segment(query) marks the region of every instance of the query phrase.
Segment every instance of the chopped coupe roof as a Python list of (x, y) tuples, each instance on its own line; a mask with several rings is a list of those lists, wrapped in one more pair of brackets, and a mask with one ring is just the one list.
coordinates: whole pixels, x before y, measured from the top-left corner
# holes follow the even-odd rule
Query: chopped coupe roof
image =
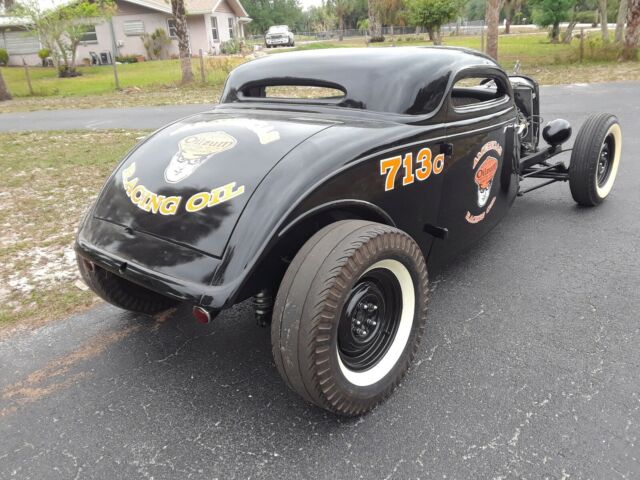
[(345, 90), (345, 97), (335, 105), (383, 112), (414, 115), (431, 113), (439, 106), (450, 77), (461, 69), (472, 67), (499, 67), (492, 59), (478, 52), (464, 49), (444, 47), (399, 47), (395, 48), (342, 48), (275, 54), (243, 64), (231, 72), (222, 96), (222, 103), (242, 101), (246, 95), (246, 89), (255, 86), (284, 85), (322, 85), (336, 87)]

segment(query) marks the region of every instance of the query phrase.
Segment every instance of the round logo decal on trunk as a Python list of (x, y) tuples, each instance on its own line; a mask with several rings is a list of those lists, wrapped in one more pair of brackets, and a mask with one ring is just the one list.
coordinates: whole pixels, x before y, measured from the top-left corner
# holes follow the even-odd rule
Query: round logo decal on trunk
[(232, 148), (237, 144), (237, 140), (232, 136), (225, 132), (221, 131), (206, 132), (188, 136), (179, 141), (178, 146), (179, 150), (174, 154), (165, 170), (164, 175), (166, 182), (171, 183), (177, 183), (187, 178), (200, 166), (216, 154), (223, 152)]

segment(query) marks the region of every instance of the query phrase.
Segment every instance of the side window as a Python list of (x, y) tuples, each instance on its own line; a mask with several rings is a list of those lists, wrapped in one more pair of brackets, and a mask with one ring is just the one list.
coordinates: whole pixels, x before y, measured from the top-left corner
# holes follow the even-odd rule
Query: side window
[(172, 18), (168, 18), (170, 19), (167, 19), (167, 23), (168, 27), (169, 35), (172, 38), (177, 38), (177, 33), (176, 20)]
[(496, 76), (486, 75), (477, 75), (460, 78), (456, 81), (452, 89), (451, 96), (452, 105), (457, 109), (476, 108), (488, 107), (493, 105), (498, 101), (503, 100), (507, 98), (507, 91), (501, 78)]
[(211, 25), (212, 37), (215, 43), (219, 41), (217, 17), (213, 16), (211, 18)]

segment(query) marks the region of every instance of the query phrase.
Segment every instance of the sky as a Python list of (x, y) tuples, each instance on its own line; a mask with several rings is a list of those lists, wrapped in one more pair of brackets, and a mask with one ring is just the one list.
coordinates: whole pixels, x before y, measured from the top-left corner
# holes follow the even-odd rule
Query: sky
[(298, 0), (303, 9), (307, 9), (313, 6), (320, 6), (321, 2), (321, 0)]

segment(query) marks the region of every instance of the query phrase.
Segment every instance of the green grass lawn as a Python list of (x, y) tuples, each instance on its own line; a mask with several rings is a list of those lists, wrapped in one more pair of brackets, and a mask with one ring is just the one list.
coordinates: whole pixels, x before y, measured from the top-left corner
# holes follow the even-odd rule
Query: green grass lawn
[[(35, 96), (81, 96), (103, 94), (115, 91), (115, 82), (112, 66), (78, 67), (83, 76), (72, 78), (58, 78), (55, 68), (34, 67), (29, 70)], [(162, 60), (156, 61), (117, 65), (121, 87), (126, 88), (136, 87), (143, 89), (165, 86), (174, 86), (180, 82), (181, 76), (180, 64), (179, 60)], [(242, 58), (230, 58), (215, 57), (206, 59), (205, 66), (206, 84), (212, 86), (222, 85), (230, 70), (238, 64), (242, 62)], [(5, 67), (1, 69), (10, 92), (17, 97), (21, 97), (29, 95), (24, 69), (20, 67)], [(198, 60), (193, 60), (193, 72), (200, 80), (200, 69)]]
[(0, 134), (0, 168), (4, 172), (0, 179), (0, 197), (4, 206), (0, 212), (0, 331), (16, 322), (37, 324), (42, 321), (63, 317), (96, 302), (96, 297), (77, 283), (79, 278), (75, 264), (72, 246), (75, 231), (83, 213), (94, 198), (105, 179), (127, 150), (149, 132), (113, 130), (92, 132), (80, 131)]
[[(197, 82), (188, 86), (180, 86), (181, 73), (179, 60), (167, 60), (118, 65), (122, 92), (115, 91), (112, 66), (80, 67), (82, 77), (59, 79), (54, 68), (30, 68), (35, 96), (29, 96), (23, 67), (2, 68), (2, 73), (15, 100), (0, 103), (0, 112), (69, 108), (115, 107), (216, 102), (227, 75), (233, 68), (248, 58), (239, 57), (206, 57), (205, 62), (205, 83), (200, 82), (199, 60), (193, 59), (193, 69)], [(521, 73), (532, 75), (542, 84), (549, 84), (625, 80), (640, 80), (640, 62), (617, 63), (615, 50), (602, 49), (596, 42), (599, 32), (590, 32), (585, 44), (585, 62), (579, 64), (579, 40), (575, 39), (571, 44), (550, 44), (546, 33), (532, 33), (503, 35), (499, 36), (499, 60), (504, 69), (511, 72), (516, 61), (521, 61)], [(366, 46), (363, 38), (350, 39), (299, 44), (294, 48), (264, 49), (266, 54), (280, 54), (287, 51)], [(445, 36), (443, 40), (444, 45), (480, 49), (480, 36)], [(431, 45), (423, 35), (396, 36), (396, 46)], [(371, 48), (392, 47), (392, 39), (388, 36), (385, 42), (371, 44)]]

